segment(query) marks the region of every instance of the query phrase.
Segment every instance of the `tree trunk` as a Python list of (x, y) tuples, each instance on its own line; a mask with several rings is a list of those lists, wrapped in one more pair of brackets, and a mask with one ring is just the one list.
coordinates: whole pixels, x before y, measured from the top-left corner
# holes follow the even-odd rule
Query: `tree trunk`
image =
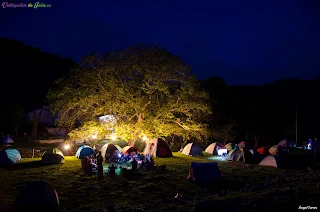
[(32, 136), (35, 137), (37, 136), (38, 127), (42, 116), (42, 111), (41, 109), (39, 113), (37, 116), (36, 112), (33, 112), (33, 123)]
[(36, 137), (37, 136), (37, 132), (39, 123), (35, 121), (33, 125), (32, 134), (33, 137)]
[(257, 149), (258, 147), (259, 139), (258, 138), (255, 134), (254, 136), (255, 143), (254, 148)]
[(183, 149), (185, 145), (186, 145), (188, 140), (186, 138), (182, 144), (181, 148)]
[(170, 150), (172, 148), (174, 144), (175, 136), (173, 134), (170, 145)]

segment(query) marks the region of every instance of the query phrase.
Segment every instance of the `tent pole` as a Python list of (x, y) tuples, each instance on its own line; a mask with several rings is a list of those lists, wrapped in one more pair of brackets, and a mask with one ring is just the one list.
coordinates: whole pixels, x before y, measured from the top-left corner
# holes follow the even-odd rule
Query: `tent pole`
[(296, 147), (297, 145), (298, 137), (298, 133), (297, 129), (298, 131), (298, 126), (297, 113), (297, 107), (296, 110), (296, 121), (295, 126), (296, 124), (295, 128), (296, 126), (295, 132), (296, 130)]

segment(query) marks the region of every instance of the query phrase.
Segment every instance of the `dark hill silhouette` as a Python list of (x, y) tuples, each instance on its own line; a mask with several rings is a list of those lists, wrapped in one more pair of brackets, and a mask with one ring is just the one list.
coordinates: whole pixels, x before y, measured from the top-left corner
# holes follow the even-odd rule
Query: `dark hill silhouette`
[[(245, 139), (248, 134), (248, 140), (253, 140), (253, 135), (259, 136), (261, 142), (267, 144), (274, 144), (284, 138), (295, 140), (295, 129), (296, 107), (298, 110), (298, 141), (305, 140), (319, 135), (319, 128), (320, 112), (318, 104), (318, 100), (320, 92), (320, 79), (310, 80), (286, 79), (279, 80), (268, 84), (257, 86), (228, 86), (211, 83), (214, 81), (218, 82), (222, 80), (210, 79), (204, 82), (205, 86), (210, 93), (221, 90), (221, 87), (224, 87), (224, 96), (217, 99), (223, 107), (217, 107), (215, 112), (222, 116), (218, 120), (223, 120), (226, 125), (226, 120), (231, 119), (236, 120), (237, 126), (235, 129), (238, 131), (238, 139)], [(214, 87), (218, 85), (218, 89)]]
[(67, 73), (74, 64), (72, 60), (67, 58), (63, 59), (58, 56), (44, 52), (37, 48), (27, 45), (22, 42), (17, 41), (0, 37), (0, 77), (1, 81), (0, 86), (0, 95), (2, 99), (0, 114), (0, 132), (9, 133), (17, 132), (16, 126), (18, 122), (21, 130), (24, 119), (25, 121), (24, 113), (36, 109), (40, 108), (45, 105), (45, 96), (55, 79), (56, 79)]
[(6, 102), (10, 102), (18, 104), (28, 110), (39, 107), (41, 107), (44, 103), (46, 91), (51, 87), (54, 80), (60, 77), (68, 71), (74, 64), (71, 59), (63, 59), (58, 56), (41, 51), (40, 48), (35, 48), (18, 41), (2, 38), (0, 36), (0, 56), (1, 84), (1, 95), (3, 99), (6, 99)]

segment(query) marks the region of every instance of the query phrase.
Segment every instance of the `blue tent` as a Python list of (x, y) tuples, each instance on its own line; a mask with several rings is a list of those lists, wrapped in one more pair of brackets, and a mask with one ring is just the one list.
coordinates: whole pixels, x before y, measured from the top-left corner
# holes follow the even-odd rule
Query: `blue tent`
[(1, 141), (5, 144), (10, 144), (14, 143), (13, 139), (9, 136), (6, 137)]
[(91, 147), (87, 145), (84, 145), (80, 147), (79, 148), (76, 153), (76, 157), (80, 159), (82, 159), (86, 157), (87, 156), (94, 155), (92, 156), (96, 157), (96, 153), (95, 152)]
[(203, 183), (206, 182), (213, 182), (221, 179), (221, 173), (218, 166), (216, 162), (208, 163), (204, 163), (192, 162), (191, 165), (189, 175), (189, 177), (187, 178), (195, 180), (197, 182)]
[(21, 160), (21, 156), (18, 150), (17, 149), (9, 148), (7, 149), (3, 149), (5, 150), (0, 151), (0, 164), (6, 165), (9, 164), (14, 164), (20, 160)]

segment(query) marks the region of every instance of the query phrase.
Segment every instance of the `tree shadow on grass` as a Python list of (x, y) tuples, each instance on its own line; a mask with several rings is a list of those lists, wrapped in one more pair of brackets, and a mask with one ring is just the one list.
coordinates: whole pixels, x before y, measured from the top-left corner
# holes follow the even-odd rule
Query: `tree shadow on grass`
[(29, 169), (42, 167), (56, 165), (58, 164), (44, 163), (41, 161), (31, 161), (33, 162), (29, 162), (14, 164), (10, 165), (2, 166), (0, 168), (5, 168), (9, 170), (16, 170)]

